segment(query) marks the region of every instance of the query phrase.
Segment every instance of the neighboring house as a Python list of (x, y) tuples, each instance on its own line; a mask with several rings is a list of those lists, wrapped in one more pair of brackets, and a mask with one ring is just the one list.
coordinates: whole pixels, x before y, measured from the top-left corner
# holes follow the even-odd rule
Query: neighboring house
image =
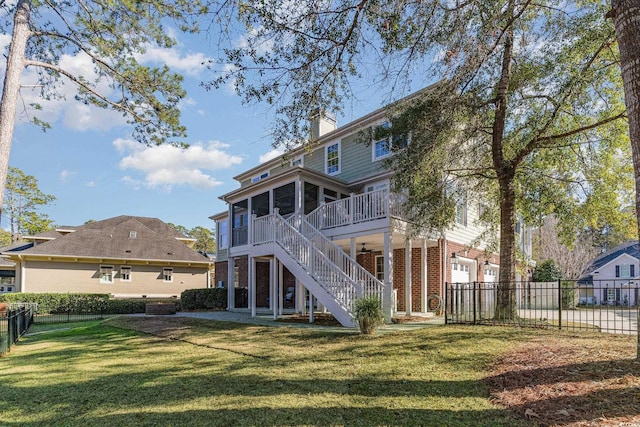
[(0, 258), (0, 294), (15, 292), (15, 263), (6, 259)]
[[(241, 187), (220, 197), (228, 206), (228, 210), (209, 217), (216, 222), (217, 236), (216, 286), (236, 289), (229, 293), (229, 309), (246, 309), (252, 312), (269, 310), (277, 318), (285, 307), (293, 306), (297, 312), (304, 312), (311, 306), (327, 309), (345, 326), (354, 326), (351, 308), (355, 298), (365, 295), (376, 295), (382, 299), (387, 321), (399, 311), (408, 315), (427, 312), (436, 301), (431, 295), (444, 296), (444, 282), (498, 281), (499, 255), (486, 253), (484, 244), (473, 245), (483, 230), (476, 225), (482, 204), (465, 195), (457, 208), (455, 226), (439, 233), (409, 237), (396, 195), (390, 193), (391, 171), (385, 169), (382, 160), (392, 155), (391, 144), (400, 143), (390, 138), (365, 144), (359, 141), (359, 132), (369, 127), (387, 124), (384, 108), (339, 128), (332, 117), (318, 116), (312, 122), (312, 133), (317, 142), (311, 151), (301, 147), (284, 158), (270, 160), (235, 177)], [(520, 238), (530, 245), (530, 235), (523, 232)]]
[(120, 216), (77, 227), (60, 227), (53, 231), (30, 237), (24, 237), (25, 241), (0, 250), (0, 254), (9, 261), (15, 263), (15, 290), (19, 292), (90, 293), (107, 293), (117, 297), (166, 297), (179, 296), (184, 289), (209, 287), (209, 272), (213, 262), (192, 248), (196, 240), (184, 236), (169, 225), (155, 218)]
[(638, 305), (640, 301), (640, 250), (638, 241), (628, 241), (594, 258), (584, 270), (578, 282), (580, 303), (585, 304), (622, 305)]

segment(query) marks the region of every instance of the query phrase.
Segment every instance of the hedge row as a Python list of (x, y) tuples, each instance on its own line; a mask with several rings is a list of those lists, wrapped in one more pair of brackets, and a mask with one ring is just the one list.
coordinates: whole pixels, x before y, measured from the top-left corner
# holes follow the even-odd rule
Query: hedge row
[(180, 301), (176, 299), (150, 299), (146, 298), (132, 299), (110, 299), (110, 294), (91, 294), (69, 293), (65, 294), (53, 293), (7, 293), (0, 296), (0, 302), (13, 302), (38, 303), (38, 313), (43, 314), (49, 313), (54, 314), (71, 312), (78, 314), (92, 313), (117, 314), (145, 313), (145, 308), (147, 302), (171, 302), (176, 304), (176, 309), (180, 311), (181, 307)]
[(183, 291), (180, 299), (182, 304), (182, 308), (186, 310), (207, 309), (227, 309), (227, 288), (207, 288), (205, 289), (192, 289)]

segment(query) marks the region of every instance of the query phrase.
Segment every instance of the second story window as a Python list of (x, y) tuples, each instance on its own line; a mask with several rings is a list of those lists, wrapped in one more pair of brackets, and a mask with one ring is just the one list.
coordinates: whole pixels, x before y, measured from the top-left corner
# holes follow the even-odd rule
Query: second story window
[(336, 174), (340, 172), (340, 144), (336, 143), (326, 147), (326, 172), (328, 175), (332, 175)]
[(468, 225), (467, 224), (467, 201), (466, 194), (461, 194), (457, 199), (455, 210), (455, 220), (456, 224), (464, 226)]
[[(373, 143), (373, 154), (374, 160), (377, 160), (386, 157), (391, 154), (390, 137), (386, 136), (378, 140)], [(378, 127), (387, 130), (390, 126), (389, 122), (385, 122)]]
[(173, 281), (173, 268), (164, 268), (163, 271), (163, 282), (165, 282), (169, 283)]
[(218, 242), (217, 247), (222, 249), (223, 248), (227, 248), (228, 246), (228, 225), (229, 223), (227, 219), (218, 222)]
[(113, 283), (113, 266), (101, 266), (100, 269), (100, 283), (109, 284)]
[(132, 268), (128, 266), (122, 266), (120, 272), (120, 280), (123, 281), (130, 282), (131, 280), (131, 272)]
[(266, 172), (259, 175), (252, 177), (251, 182), (254, 183), (255, 183), (269, 177), (269, 172)]
[(630, 278), (635, 277), (635, 265), (616, 265), (615, 268), (615, 274), (616, 278)]

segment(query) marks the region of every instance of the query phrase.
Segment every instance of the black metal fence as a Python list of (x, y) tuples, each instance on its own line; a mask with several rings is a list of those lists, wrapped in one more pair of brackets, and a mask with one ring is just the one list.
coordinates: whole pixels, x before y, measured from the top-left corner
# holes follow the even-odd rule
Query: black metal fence
[(21, 336), (25, 333), (33, 322), (36, 308), (36, 304), (10, 304), (6, 311), (0, 314), (0, 356), (10, 351), (12, 345), (16, 343)]
[(537, 282), (516, 282), (512, 283), (494, 282), (451, 283), (445, 284), (445, 319), (448, 324), (473, 324), (512, 325), (545, 328), (592, 331), (621, 334), (637, 334), (640, 305), (640, 282), (627, 279), (579, 283), (575, 281)]

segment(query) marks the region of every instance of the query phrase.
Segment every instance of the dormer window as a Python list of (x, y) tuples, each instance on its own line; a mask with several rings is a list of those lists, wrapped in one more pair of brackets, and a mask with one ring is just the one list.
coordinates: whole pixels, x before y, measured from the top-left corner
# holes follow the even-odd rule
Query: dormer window
[(269, 172), (266, 172), (259, 175), (252, 177), (251, 182), (254, 183), (258, 182), (268, 177), (269, 177)]

